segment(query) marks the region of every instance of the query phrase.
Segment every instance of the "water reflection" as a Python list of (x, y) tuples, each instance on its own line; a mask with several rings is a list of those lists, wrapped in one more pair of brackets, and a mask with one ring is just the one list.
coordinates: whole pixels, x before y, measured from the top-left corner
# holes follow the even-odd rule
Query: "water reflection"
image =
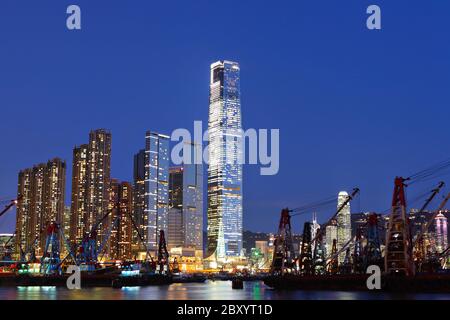
[(450, 300), (450, 294), (394, 294), (379, 292), (354, 292), (332, 291), (279, 291), (268, 288), (261, 282), (244, 282), (244, 290), (232, 290), (230, 281), (208, 281), (204, 283), (196, 283), (174, 284), (168, 286), (126, 287), (121, 289), (105, 288), (87, 288), (80, 290), (69, 290), (64, 288), (48, 287), (32, 287), (0, 288), (0, 300), (7, 300), (121, 300), (125, 299), (134, 300), (272, 300), (281, 299), (304, 300), (350, 300), (417, 299), (439, 299)]

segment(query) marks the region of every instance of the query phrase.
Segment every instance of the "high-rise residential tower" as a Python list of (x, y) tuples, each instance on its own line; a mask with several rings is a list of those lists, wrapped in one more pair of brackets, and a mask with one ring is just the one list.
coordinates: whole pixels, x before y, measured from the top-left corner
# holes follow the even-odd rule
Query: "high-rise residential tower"
[(18, 179), (18, 199), (16, 219), (16, 252), (21, 252), (28, 253), (33, 252), (38, 256), (42, 254), (44, 248), (46, 237), (45, 229), (52, 221), (62, 225), (64, 213), (64, 205), (65, 185), (66, 165), (64, 161), (58, 158), (55, 158), (45, 163), (20, 171)]
[(71, 204), (70, 229), (70, 241), (72, 245), (74, 245), (82, 240), (85, 230), (85, 221), (87, 221), (87, 163), (88, 145), (84, 144), (73, 149), (72, 178)]
[(29, 246), (27, 234), (29, 233), (29, 227), (28, 222), (31, 216), (32, 212), (32, 191), (31, 191), (33, 180), (33, 176), (32, 169), (28, 168), (20, 171), (18, 175), (18, 195), (21, 198), (18, 200), (16, 212), (16, 237), (15, 246), (16, 244), (15, 252), (19, 253)]
[(145, 163), (145, 186), (144, 213), (142, 221), (142, 229), (143, 237), (149, 251), (156, 253), (160, 229), (164, 231), (167, 235), (168, 229), (168, 190), (169, 168), (169, 136), (149, 131), (146, 134)]
[[(338, 251), (346, 245), (349, 240), (350, 242), (351, 236), (351, 218), (350, 203), (347, 203), (342, 209), (337, 216), (337, 249)], [(348, 198), (349, 196), (346, 191), (341, 191), (338, 196), (338, 201), (337, 208), (340, 208)], [(344, 249), (338, 257), (338, 263), (343, 263), (346, 253)]]
[(209, 115), (208, 129), (209, 135), (208, 197), (207, 216), (208, 220), (207, 235), (208, 239), (207, 250), (207, 260), (218, 262), (240, 255), (242, 247), (242, 165), (240, 161), (242, 153), (239, 143), (242, 138), (240, 87), (240, 69), (238, 63), (224, 60), (216, 62), (211, 65), (210, 84)]
[(133, 193), (131, 184), (128, 182), (121, 182), (116, 179), (111, 179), (110, 190), (110, 207), (111, 213), (108, 218), (106, 223), (110, 236), (104, 249), (107, 256), (112, 259), (119, 259), (124, 260), (132, 258), (131, 245), (132, 247), (132, 220), (131, 222), (133, 203)]
[[(175, 167), (169, 168), (169, 221), (167, 238), (169, 247), (183, 247), (192, 248), (199, 251), (203, 250), (203, 171), (201, 161), (195, 161)], [(191, 148), (191, 155), (199, 154), (195, 151), (195, 147), (200, 149), (200, 146), (192, 143), (187, 143), (187, 148)]]
[[(111, 159), (111, 133), (104, 129), (90, 131), (89, 137), (89, 141), (87, 157), (87, 201), (86, 206), (87, 212), (87, 216), (84, 222), (84, 233), (90, 232), (92, 227), (107, 213), (109, 204), (110, 167)], [(99, 226), (97, 237), (98, 245), (102, 242), (105, 229), (103, 224)]]
[[(73, 153), (72, 188), (71, 213), (71, 234), (70, 238), (72, 245), (79, 245), (84, 236), (91, 231), (93, 226), (107, 213), (109, 208), (110, 184), (111, 144), (111, 134), (108, 130), (102, 129), (92, 130), (89, 134), (89, 143), (74, 148)], [(103, 241), (103, 236), (106, 232), (107, 224), (101, 223), (97, 230), (97, 246)]]

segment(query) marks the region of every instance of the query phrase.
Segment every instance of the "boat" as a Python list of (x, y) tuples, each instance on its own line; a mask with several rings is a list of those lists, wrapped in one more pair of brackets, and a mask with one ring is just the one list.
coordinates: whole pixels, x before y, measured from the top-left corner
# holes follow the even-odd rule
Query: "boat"
[(169, 285), (169, 284), (173, 283), (172, 277), (171, 275), (154, 273), (142, 273), (142, 274), (130, 276), (119, 276), (112, 280), (112, 288), (117, 288), (137, 286), (165, 285)]
[(174, 274), (173, 277), (173, 283), (202, 283), (206, 281), (207, 279), (207, 277), (205, 275), (201, 274), (184, 274), (180, 273), (178, 274)]

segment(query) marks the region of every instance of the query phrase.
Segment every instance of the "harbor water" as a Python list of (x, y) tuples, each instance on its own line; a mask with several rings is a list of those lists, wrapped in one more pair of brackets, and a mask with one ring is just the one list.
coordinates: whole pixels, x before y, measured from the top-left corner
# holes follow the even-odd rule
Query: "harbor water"
[(240, 290), (233, 290), (231, 281), (208, 281), (204, 283), (178, 283), (162, 286), (130, 287), (126, 287), (119, 289), (101, 287), (97, 288), (87, 288), (79, 290), (69, 290), (65, 288), (49, 287), (0, 287), (0, 300), (277, 300), (281, 299), (294, 300), (390, 300), (394, 299), (409, 300), (450, 300), (450, 294), (410, 293), (360, 292), (326, 291), (286, 291), (274, 290), (266, 286), (260, 281), (244, 282), (244, 288)]

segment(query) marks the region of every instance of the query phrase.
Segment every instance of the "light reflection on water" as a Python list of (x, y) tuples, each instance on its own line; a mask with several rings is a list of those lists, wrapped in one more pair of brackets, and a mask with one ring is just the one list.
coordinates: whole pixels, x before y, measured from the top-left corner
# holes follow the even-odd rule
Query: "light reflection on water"
[(127, 287), (121, 289), (105, 288), (88, 288), (80, 290), (69, 290), (64, 288), (48, 287), (16, 287), (0, 288), (0, 300), (110, 300), (123, 300), (127, 299), (134, 300), (272, 300), (281, 299), (304, 300), (367, 300), (374, 299), (378, 300), (389, 299), (437, 299), (450, 300), (450, 294), (394, 294), (379, 292), (354, 292), (332, 291), (278, 291), (268, 288), (261, 282), (244, 282), (244, 290), (232, 290), (230, 281), (208, 281), (204, 283), (196, 283), (174, 284), (167, 286)]

